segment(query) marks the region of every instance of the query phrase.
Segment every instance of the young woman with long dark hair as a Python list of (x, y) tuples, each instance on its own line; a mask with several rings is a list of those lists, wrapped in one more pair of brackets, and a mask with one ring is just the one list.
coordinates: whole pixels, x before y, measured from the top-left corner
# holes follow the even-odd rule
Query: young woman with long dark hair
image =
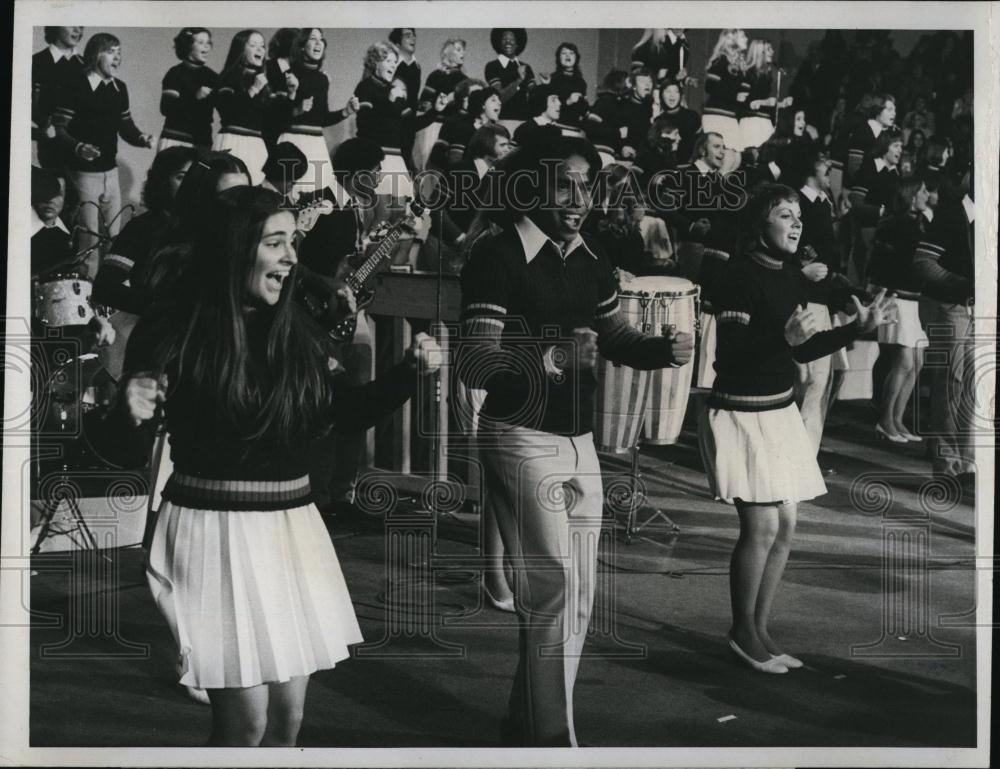
[(215, 104), (221, 120), (221, 127), (213, 142), (212, 149), (216, 151), (228, 151), (244, 162), (249, 170), (252, 184), (259, 184), (263, 179), (263, 167), (267, 157), (267, 149), (264, 141), (265, 111), (270, 104), (271, 93), (265, 66), (265, 43), (263, 35), (258, 30), (246, 29), (237, 33), (232, 40), (220, 81)]
[(309, 675), (348, 658), (348, 647), (363, 640), (331, 541), (310, 495), (307, 448), (310, 439), (332, 427), (339, 430), (364, 428), (402, 404), (414, 389), (418, 367), (433, 368), (434, 343), (427, 338), (399, 365), (365, 387), (346, 386), (331, 364), (326, 338), (291, 297), (296, 265), (294, 214), (281, 208), (282, 196), (266, 189), (241, 187), (221, 193), (194, 244), (192, 292), (142, 319), (129, 343), (119, 419), (132, 427), (132, 445), (139, 457), (161, 409), (169, 432), (173, 472), (166, 484), (148, 558), (147, 573), (152, 592), (173, 633), (178, 647), (182, 684), (207, 689), (213, 712), (210, 745), (293, 747), (300, 727)]

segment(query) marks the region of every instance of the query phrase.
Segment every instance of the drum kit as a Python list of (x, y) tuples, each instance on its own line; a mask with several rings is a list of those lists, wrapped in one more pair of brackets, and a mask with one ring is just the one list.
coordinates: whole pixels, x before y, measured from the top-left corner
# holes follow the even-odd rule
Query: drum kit
[[(649, 371), (642, 371), (611, 362), (601, 357), (596, 370), (598, 384), (595, 405), (594, 436), (597, 449), (603, 453), (632, 454), (631, 485), (628, 519), (625, 531), (627, 542), (656, 517), (665, 519), (672, 530), (679, 530), (660, 510), (640, 527), (636, 525), (638, 505), (638, 451), (640, 442), (655, 446), (673, 445), (679, 437), (688, 403), (694, 364), (690, 361), (681, 366)], [(673, 331), (696, 335), (698, 331), (700, 288), (687, 279), (663, 276), (628, 277), (619, 284), (619, 300), (626, 323), (643, 333), (666, 336)]]

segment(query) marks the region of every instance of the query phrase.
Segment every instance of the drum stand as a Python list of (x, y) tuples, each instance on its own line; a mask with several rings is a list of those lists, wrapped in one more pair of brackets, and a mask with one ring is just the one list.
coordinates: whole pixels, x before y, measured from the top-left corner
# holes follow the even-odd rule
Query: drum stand
[[(631, 448), (631, 462), (629, 507), (625, 530), (626, 544), (631, 544), (632, 537), (638, 534), (658, 519), (662, 519), (671, 532), (679, 532), (680, 528), (660, 509), (653, 506), (644, 492), (640, 492), (638, 488), (640, 475), (638, 459), (639, 453), (638, 443)], [(648, 507), (654, 511), (643, 523), (637, 525), (637, 513), (640, 507)], [(640, 498), (647, 504), (640, 504)]]

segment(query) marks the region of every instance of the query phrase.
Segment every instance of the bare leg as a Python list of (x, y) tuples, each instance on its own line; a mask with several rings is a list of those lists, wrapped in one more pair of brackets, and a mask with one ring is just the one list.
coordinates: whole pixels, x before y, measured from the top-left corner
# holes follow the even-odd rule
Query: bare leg
[(267, 713), (267, 728), (260, 745), (270, 747), (294, 747), (302, 721), (309, 676), (298, 676), (286, 682), (268, 684), (269, 698)]
[(768, 624), (774, 599), (788, 559), (795, 530), (797, 515), (797, 503), (787, 503), (777, 506), (778, 530), (765, 567), (757, 599), (754, 619), (758, 636), (770, 654), (779, 655), (783, 653), (768, 635)]
[(895, 416), (898, 408), (897, 404), (907, 376), (907, 364), (906, 357), (908, 349), (897, 345), (886, 345), (892, 352), (892, 362), (890, 370), (884, 381), (881, 394), (881, 405), (879, 425), (892, 436), (898, 434)]
[(731, 558), (730, 582), (733, 623), (731, 632), (734, 640), (745, 652), (758, 661), (764, 662), (769, 659), (769, 652), (757, 634), (755, 617), (758, 597), (769, 556), (779, 529), (779, 515), (776, 506), (750, 504), (737, 500), (736, 505), (740, 523), (740, 534)]
[(894, 416), (897, 429), (907, 432), (906, 423), (906, 414), (908, 405), (916, 384), (919, 371), (922, 366), (922, 356), (920, 348), (906, 348), (905, 351), (908, 371), (908, 375), (903, 384)]
[(267, 725), (268, 697), (268, 688), (265, 684), (246, 688), (214, 689), (207, 689), (213, 713), (212, 730), (209, 742), (209, 746), (250, 747), (259, 747)]

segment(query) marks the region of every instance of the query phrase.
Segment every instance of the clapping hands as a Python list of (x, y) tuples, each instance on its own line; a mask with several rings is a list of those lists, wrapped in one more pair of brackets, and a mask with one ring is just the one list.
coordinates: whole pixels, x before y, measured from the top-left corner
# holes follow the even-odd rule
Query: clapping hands
[(886, 297), (886, 289), (882, 289), (868, 306), (861, 304), (856, 295), (851, 296), (857, 312), (856, 322), (860, 333), (867, 333), (881, 326), (889, 325), (897, 322), (897, 310), (894, 297)]

